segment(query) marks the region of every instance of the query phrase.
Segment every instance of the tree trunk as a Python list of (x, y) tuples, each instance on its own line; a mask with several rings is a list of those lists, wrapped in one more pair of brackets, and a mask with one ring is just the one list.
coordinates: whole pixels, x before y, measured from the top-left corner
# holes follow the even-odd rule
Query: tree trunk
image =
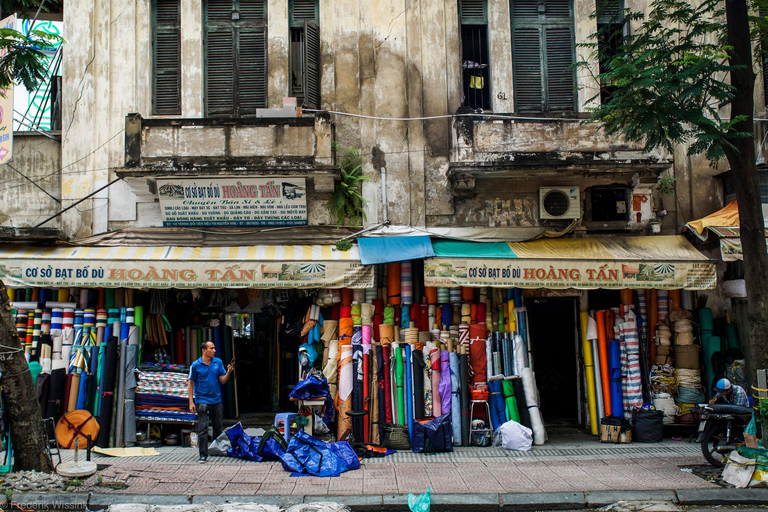
[(42, 417), (29, 367), (24, 356), (23, 347), (17, 335), (15, 321), (10, 313), (11, 308), (6, 288), (0, 280), (0, 345), (4, 346), (5, 360), (1, 362), (3, 392), (7, 407), (9, 425), (14, 453), (14, 471), (31, 470), (51, 472), (53, 468), (47, 455), (43, 436)]
[[(766, 243), (760, 191), (756, 168), (755, 137), (732, 139), (736, 150), (727, 149), (726, 154), (734, 179), (736, 195), (739, 209), (741, 242), (742, 246), (748, 304), (749, 339), (743, 340), (750, 382), (754, 383), (754, 370), (768, 368), (768, 250)], [(729, 51), (730, 64), (744, 68), (731, 71), (731, 83), (737, 91), (731, 106), (731, 118), (745, 116), (746, 120), (736, 125), (733, 130), (754, 133), (754, 87), (755, 75), (752, 68), (753, 64), (747, 0), (726, 0), (726, 13)]]

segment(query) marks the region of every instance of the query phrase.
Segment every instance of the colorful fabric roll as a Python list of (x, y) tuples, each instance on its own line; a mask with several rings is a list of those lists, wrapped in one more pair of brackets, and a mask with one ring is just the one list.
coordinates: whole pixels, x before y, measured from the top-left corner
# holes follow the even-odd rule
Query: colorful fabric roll
[(358, 325), (356, 326), (362, 325), (361, 310), (361, 304), (356, 302), (352, 302), (350, 313), (353, 325)]
[(399, 305), (401, 302), (401, 266), (400, 262), (394, 262), (392, 263), (388, 263), (387, 268), (387, 291), (388, 295), (387, 300), (389, 305)]
[(640, 346), (637, 329), (637, 321), (635, 315), (631, 312), (629, 312), (620, 327), (626, 351), (626, 366), (624, 370), (624, 378), (622, 382), (623, 388), (624, 410), (626, 419), (629, 419), (633, 410), (637, 407), (641, 407), (643, 403), (642, 376), (640, 361)]
[(130, 324), (134, 324), (135, 320), (135, 309), (132, 307), (127, 307), (126, 310), (125, 322)]
[(376, 299), (377, 295), (377, 289), (375, 288), (367, 288), (369, 289), (365, 289), (364, 298), (364, 302), (369, 303), (371, 303)]
[(65, 308), (63, 311), (62, 325), (62, 329), (68, 327), (73, 328), (75, 315), (75, 310), (71, 308)]
[(16, 315), (16, 324), (17, 334), (19, 341), (21, 345), (26, 345), (27, 330), (29, 314), (28, 310), (17, 310)]
[(658, 317), (658, 322), (664, 322), (668, 315), (669, 311), (668, 290), (661, 289), (657, 291)]
[(412, 265), (411, 261), (403, 261), (400, 265), (400, 282), (401, 304), (413, 304), (413, 286)]
[(462, 437), (461, 434), (461, 415), (459, 378), (460, 380), (459, 357), (455, 352), (449, 352), (449, 363), (451, 383), (451, 413), (453, 440), (454, 445), (460, 445)]
[[(341, 441), (348, 440), (352, 431), (352, 419), (346, 413), (352, 409), (352, 396), (354, 384), (353, 359), (353, 349), (350, 335), (350, 344), (345, 344), (340, 346), (340, 357), (338, 373), (339, 374), (338, 395), (339, 401), (337, 423), (337, 440)], [(351, 329), (351, 318), (350, 323)]]
[(31, 354), (32, 345), (34, 336), (35, 316), (35, 311), (28, 311), (27, 326), (26, 334), (25, 339), (25, 352)]
[(459, 324), (458, 334), (459, 344), (464, 345), (468, 347), (470, 342), (470, 326), (466, 323), (463, 322)]
[(110, 308), (112, 309), (108, 309), (108, 312), (107, 325), (111, 325), (120, 320), (120, 309), (116, 308)]
[(46, 334), (50, 334), (51, 327), (52, 313), (51, 309), (43, 309), (41, 317), (41, 335)]
[(442, 415), (444, 413), (442, 409), (442, 399), (440, 391), (440, 386), (442, 366), (440, 356), (440, 352), (436, 345), (432, 342), (426, 343), (426, 349), (429, 354), (431, 369), (431, 382), (432, 392), (433, 416), (437, 417)]
[(51, 313), (51, 331), (55, 333), (55, 332), (60, 331), (63, 327), (63, 308), (52, 308)]
[(438, 304), (444, 304), (450, 302), (450, 291), (448, 287), (437, 287), (437, 297), (436, 299)]
[(459, 287), (451, 287), (449, 291), (450, 301), (452, 303), (458, 303), (462, 302), (462, 289), (459, 285)]

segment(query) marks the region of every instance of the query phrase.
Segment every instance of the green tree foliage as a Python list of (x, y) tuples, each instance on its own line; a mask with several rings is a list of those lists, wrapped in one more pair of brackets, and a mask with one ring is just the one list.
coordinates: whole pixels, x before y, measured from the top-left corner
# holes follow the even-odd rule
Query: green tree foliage
[[(44, 50), (51, 48), (57, 43), (63, 41), (61, 37), (41, 31), (32, 30), (27, 34), (11, 29), (0, 29), (0, 89), (8, 89), (13, 83), (20, 83), (27, 89), (31, 91), (37, 89), (48, 77)], [(48, 10), (52, 5), (55, 9), (61, 3), (57, 0), (45, 3), (38, 0), (0, 0), (1, 19), (16, 11), (22, 17), (35, 17), (39, 10)]]
[[(733, 139), (753, 137), (751, 133), (738, 130), (735, 126), (745, 118), (739, 117), (730, 118), (722, 116), (722, 107), (730, 102), (737, 92), (727, 79), (734, 66), (727, 60), (730, 47), (726, 45), (726, 27), (723, 22), (722, 1), (706, 0), (697, 6), (684, 0), (654, 0), (647, 18), (642, 13), (626, 11), (622, 16), (633, 28), (632, 34), (622, 38), (615, 53), (596, 43), (584, 45), (593, 49), (600, 64), (600, 71), (595, 78), (610, 91), (607, 100), (592, 110), (591, 122), (600, 122), (606, 133), (623, 136), (627, 140), (644, 142), (646, 151), (662, 148), (672, 152), (678, 144), (689, 144), (689, 154), (705, 153), (712, 162), (725, 157), (725, 147), (734, 149)], [(604, 24), (596, 35), (596, 39), (605, 40), (613, 35), (608, 32), (616, 30), (616, 24)], [(579, 66), (589, 66), (588, 62), (579, 62)]]
[(353, 226), (357, 226), (366, 220), (364, 208), (367, 202), (361, 194), (362, 181), (370, 181), (369, 177), (364, 176), (362, 169), (362, 159), (360, 153), (355, 149), (344, 151), (339, 162), (340, 168), (340, 180), (336, 185), (335, 190), (327, 204), (329, 210), (338, 226), (342, 226), (347, 219)]

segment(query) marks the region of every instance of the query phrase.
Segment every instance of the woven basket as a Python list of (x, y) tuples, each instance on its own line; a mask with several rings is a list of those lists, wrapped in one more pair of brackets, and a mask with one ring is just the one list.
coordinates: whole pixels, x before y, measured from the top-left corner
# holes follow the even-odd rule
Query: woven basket
[(389, 448), (395, 450), (411, 450), (408, 427), (391, 423), (387, 423), (382, 426), (382, 447)]

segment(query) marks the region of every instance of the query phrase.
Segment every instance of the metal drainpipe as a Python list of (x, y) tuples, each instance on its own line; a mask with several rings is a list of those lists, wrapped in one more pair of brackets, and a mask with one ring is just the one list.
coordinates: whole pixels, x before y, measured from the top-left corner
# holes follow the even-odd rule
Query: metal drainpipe
[(389, 220), (388, 217), (387, 192), (386, 194), (386, 167), (382, 167), (380, 170), (381, 176), (382, 199), (383, 217), (383, 221), (386, 222)]

